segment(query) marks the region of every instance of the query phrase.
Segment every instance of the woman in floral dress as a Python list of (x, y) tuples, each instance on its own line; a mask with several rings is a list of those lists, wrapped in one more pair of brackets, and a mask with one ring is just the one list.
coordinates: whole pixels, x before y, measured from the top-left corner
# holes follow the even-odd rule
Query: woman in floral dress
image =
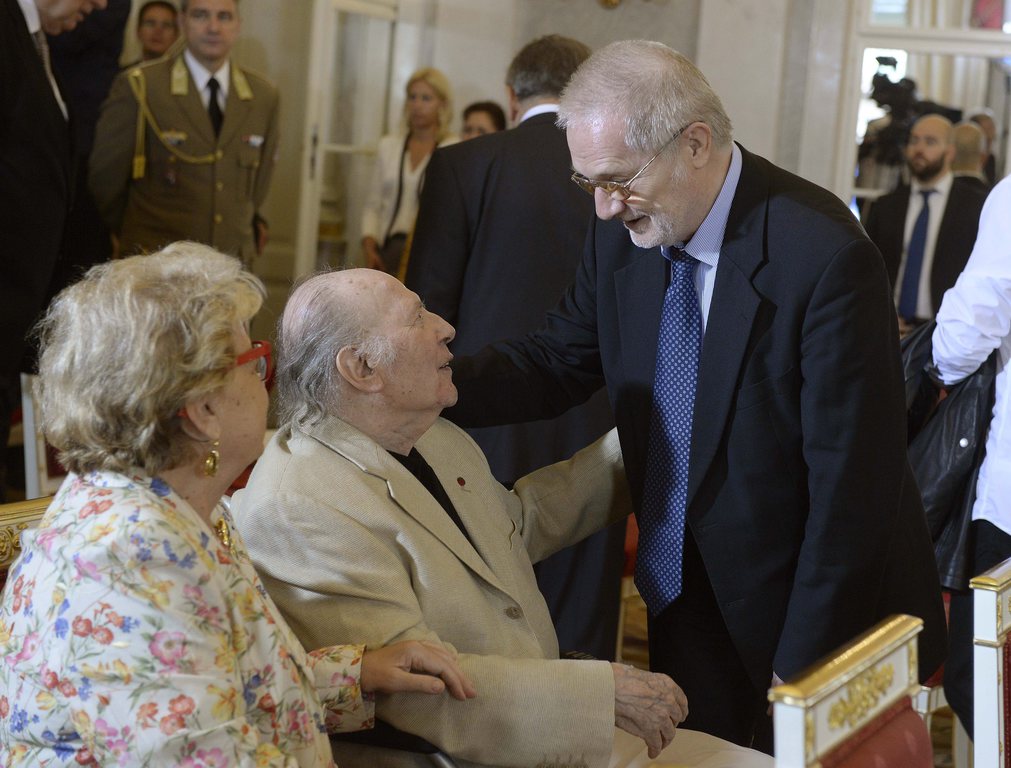
[(305, 652), (262, 587), (221, 498), (233, 479), (260, 454), (266, 422), (270, 344), (250, 341), (245, 327), (262, 303), (263, 285), (233, 259), (194, 243), (178, 243), (157, 254), (101, 264), (56, 299), (43, 322), (40, 392), (44, 430), (70, 472), (38, 528), (23, 534), (22, 555), (12, 568), (0, 604), (0, 766), (330, 766), (332, 761), (327, 732), (371, 727), (374, 692), (412, 691), (466, 698), (475, 694), (448, 649), (409, 642), (374, 650), (353, 644)]

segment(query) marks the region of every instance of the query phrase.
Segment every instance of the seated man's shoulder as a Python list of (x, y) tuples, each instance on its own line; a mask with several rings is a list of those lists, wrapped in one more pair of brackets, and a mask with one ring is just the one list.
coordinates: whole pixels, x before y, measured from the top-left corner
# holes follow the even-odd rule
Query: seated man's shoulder
[(433, 425), (418, 441), (418, 448), (427, 458), (426, 448), (431, 452), (452, 455), (459, 459), (468, 459), (486, 465), (487, 462), (479, 446), (465, 430), (443, 417), (439, 417)]

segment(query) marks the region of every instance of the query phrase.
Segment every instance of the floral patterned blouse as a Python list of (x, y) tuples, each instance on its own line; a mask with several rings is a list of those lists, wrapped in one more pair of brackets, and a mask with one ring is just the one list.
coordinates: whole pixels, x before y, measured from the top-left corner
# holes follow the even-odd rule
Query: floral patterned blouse
[(22, 554), (10, 571), (0, 606), (0, 765), (11, 766), (253, 766), (333, 766), (327, 731), (351, 731), (373, 725), (374, 703), (358, 687), (363, 646), (342, 646), (305, 653), (263, 588), (225, 507), (219, 506), (212, 517), (220, 536), (160, 479), (107, 472), (67, 477), (38, 529), (23, 533)]

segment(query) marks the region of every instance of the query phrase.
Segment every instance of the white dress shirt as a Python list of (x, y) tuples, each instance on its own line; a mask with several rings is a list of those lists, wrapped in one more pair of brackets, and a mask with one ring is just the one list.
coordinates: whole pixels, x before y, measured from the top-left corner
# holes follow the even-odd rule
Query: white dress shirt
[(556, 103), (546, 103), (542, 104), (536, 105), (525, 111), (518, 122), (518, 124), (523, 122), (530, 118), (540, 114), (551, 113), (557, 114), (560, 106)]
[(919, 318), (931, 318), (936, 313), (931, 301), (930, 278), (940, 224), (945, 211), (953, 180), (953, 174), (947, 173), (934, 184), (926, 185), (920, 183), (914, 178), (911, 182), (910, 196), (905, 221), (902, 258), (895, 284), (894, 299), (897, 307), (900, 298), (901, 288), (907, 260), (907, 251), (913, 228), (923, 206), (923, 198), (920, 193), (928, 188), (936, 191), (928, 197), (929, 213), (923, 259), (920, 272), (915, 316)]
[(216, 72), (212, 73), (203, 66), (187, 48), (184, 53), (184, 59), (201, 99), (205, 109), (209, 106), (209, 90), (207, 86), (212, 75), (218, 82), (219, 87), (218, 96), (218, 103), (223, 115), (229, 91), (230, 75), (230, 61), (226, 59), (224, 64)]
[(937, 315), (937, 327), (933, 336), (933, 358), (944, 384), (954, 384), (972, 374), (988, 357), (994, 349), (998, 349), (998, 367), (994, 408), (986, 444), (986, 455), (979, 474), (973, 520), (986, 520), (1011, 535), (1011, 392), (1009, 388), (1008, 360), (1011, 356), (1011, 177), (999, 183), (989, 195), (982, 210), (977, 239), (968, 263), (952, 288), (946, 292)]
[(694, 272), (694, 283), (700, 306), (703, 335), (707, 326), (709, 312), (712, 300), (720, 252), (730, 211), (740, 177), (743, 161), (741, 152), (736, 143), (732, 143), (731, 161), (724, 182), (718, 195), (705, 219), (691, 239), (686, 244), (675, 244), (699, 262)]

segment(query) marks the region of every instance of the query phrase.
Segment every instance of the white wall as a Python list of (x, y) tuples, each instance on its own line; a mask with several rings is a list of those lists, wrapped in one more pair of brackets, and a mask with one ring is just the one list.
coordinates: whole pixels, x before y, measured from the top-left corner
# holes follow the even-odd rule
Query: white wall
[(276, 85), (280, 94), (280, 146), (270, 190), (263, 212), (270, 225), (271, 239), (265, 254), (257, 258), (253, 269), (268, 285), (268, 301), (254, 320), (253, 336), (259, 338), (270, 338), (286, 298), (294, 260), (294, 240), (297, 223), (302, 143), (302, 126), (306, 100), (304, 82), (308, 64), (308, 41), (312, 6), (308, 0), (291, 0), (283, 3), (276, 0), (242, 0), (240, 7), (243, 30), (232, 55), (238, 63), (266, 77)]
[(704, 0), (701, 5), (696, 63), (720, 96), (733, 123), (735, 138), (752, 151), (771, 159), (775, 159), (780, 121), (780, 102), (783, 86), (783, 66), (786, 37), (786, 21), (790, 0)]
[(624, 0), (618, 7), (610, 8), (592, 0), (518, 0), (519, 45), (543, 34), (556, 33), (575, 38), (595, 49), (615, 40), (647, 38), (661, 42), (694, 59), (696, 53), (700, 6), (704, 6), (709, 0)]
[(422, 66), (434, 66), (447, 75), (453, 89), (454, 130), (459, 130), (461, 109), (473, 101), (492, 99), (505, 107), (504, 78), (507, 67), (514, 53), (517, 3), (513, 0), (401, 0), (401, 9), (396, 36), (393, 68), (395, 85), (391, 97), (389, 130), (394, 129), (399, 121), (404, 101), (403, 86), (413, 71)]

